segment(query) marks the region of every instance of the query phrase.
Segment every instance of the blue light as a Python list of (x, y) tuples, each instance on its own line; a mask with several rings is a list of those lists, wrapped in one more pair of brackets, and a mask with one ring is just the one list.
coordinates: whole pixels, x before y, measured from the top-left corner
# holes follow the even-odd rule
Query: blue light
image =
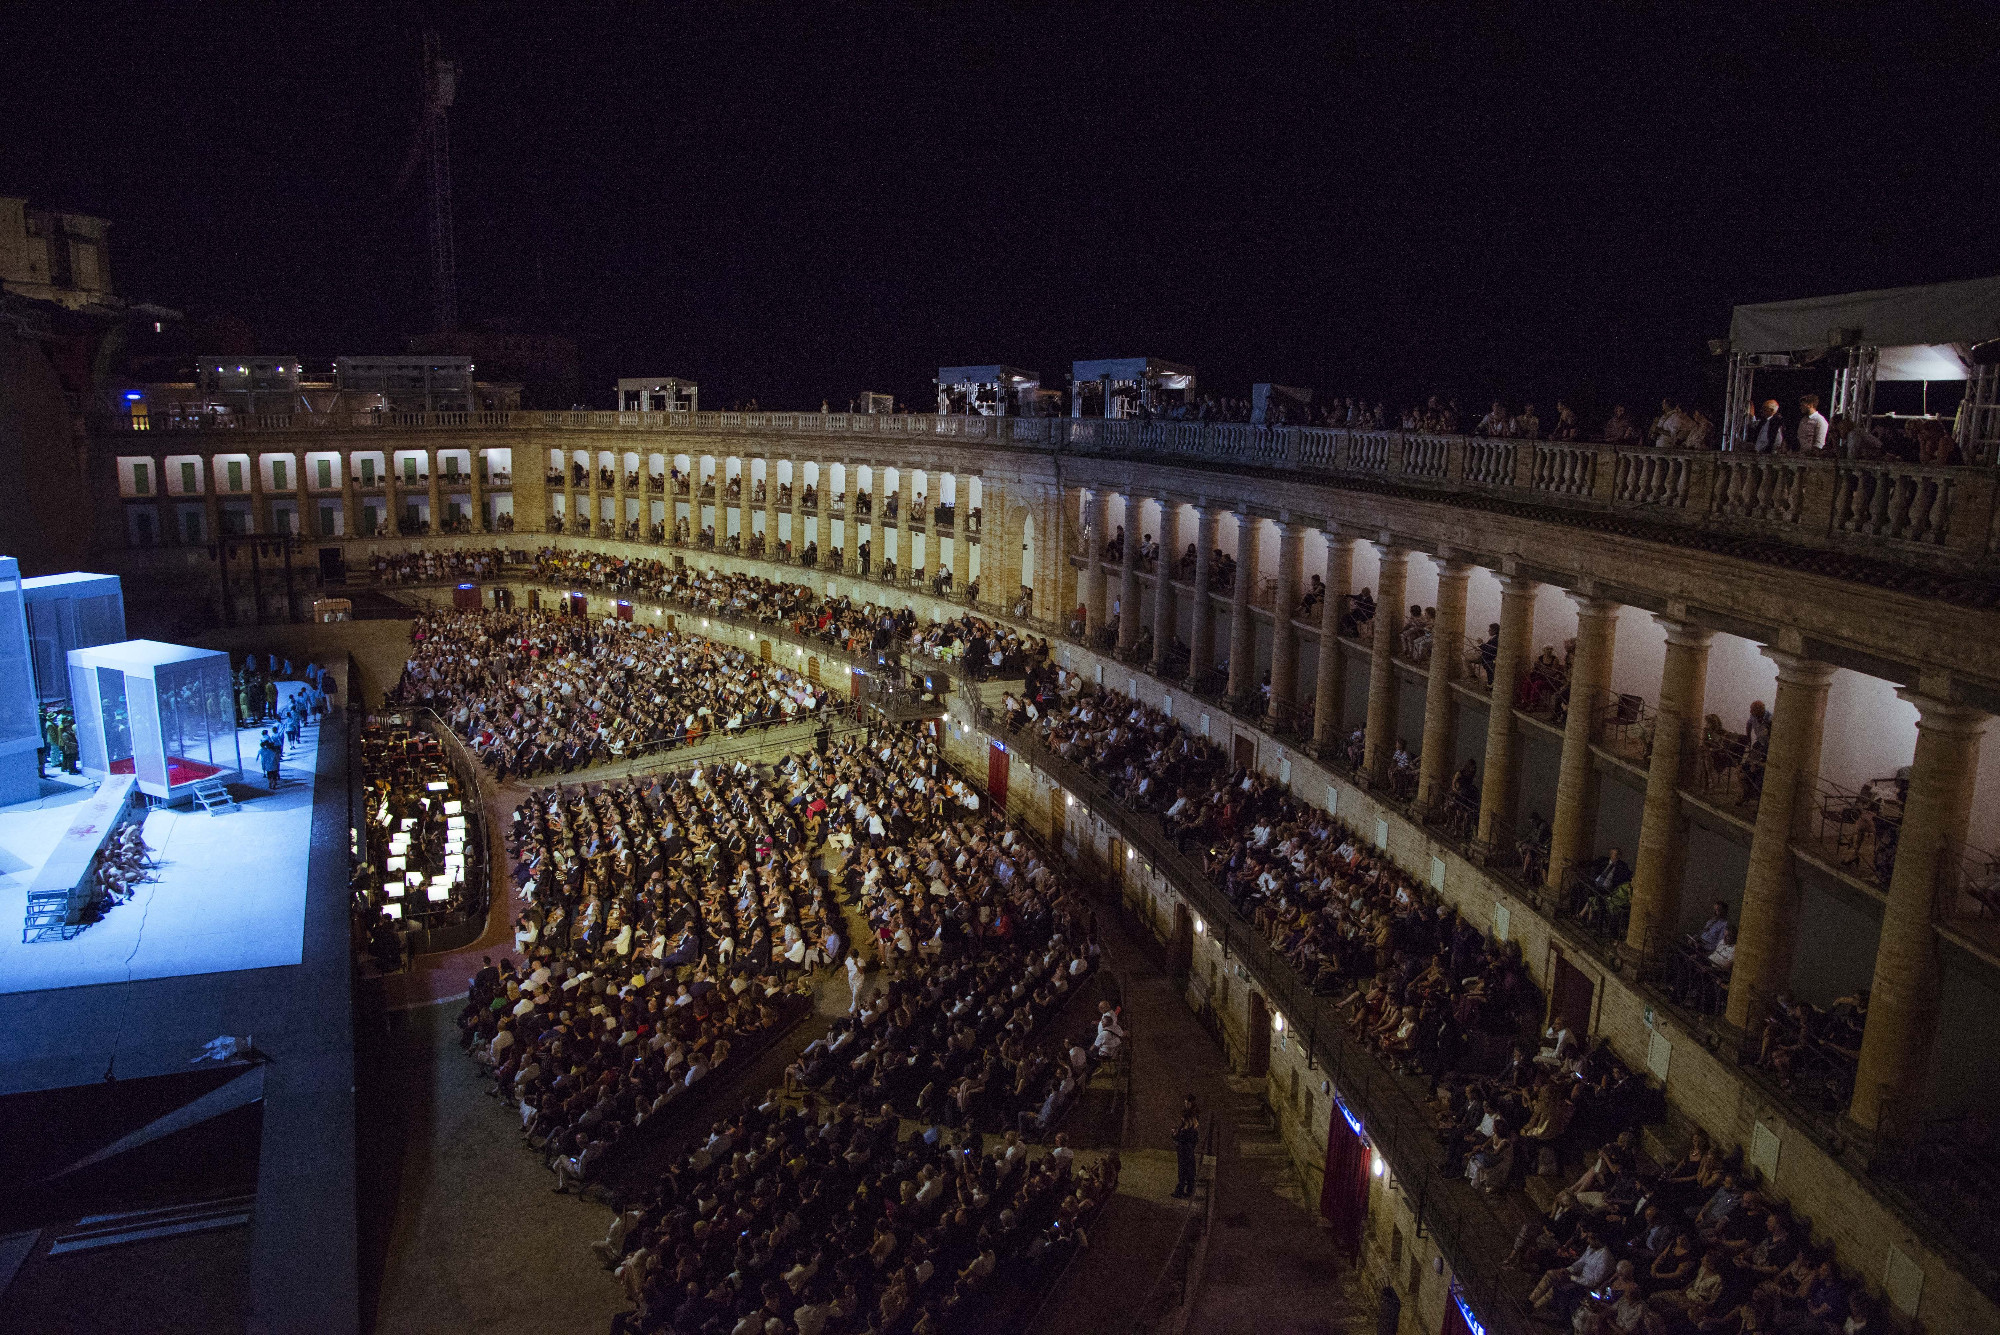
[(133, 392), (126, 392), (125, 397), (128, 401), (135, 401), (140, 400), (143, 396), (141, 392), (131, 391)]
[(1482, 1323), (1477, 1319), (1465, 1298), (1461, 1288), (1455, 1280), (1451, 1287), (1451, 1294), (1471, 1335), (1488, 1335)]
[(477, 587), (471, 583), (460, 583), (457, 587), (462, 590), (468, 590)]
[(1334, 1100), (1342, 1116), (1357, 1137), (1361, 1138), (1365, 1143), (1367, 1136), (1363, 1123), (1353, 1114), (1337, 1091), (1334, 1095)]

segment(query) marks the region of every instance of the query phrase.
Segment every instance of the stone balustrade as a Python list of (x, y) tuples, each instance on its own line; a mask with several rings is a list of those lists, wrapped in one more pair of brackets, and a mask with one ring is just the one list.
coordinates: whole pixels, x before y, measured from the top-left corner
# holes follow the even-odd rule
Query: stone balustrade
[(1477, 496), (1557, 509), (1628, 515), (1668, 530), (1647, 535), (1672, 541), (1672, 528), (1735, 535), (1955, 569), (2000, 567), (2000, 542), (1995, 533), (1997, 470), (1785, 455), (1664, 451), (1640, 447), (1306, 427), (1268, 428), (1237, 424), (969, 416), (761, 413), (517, 412), (378, 412), (154, 420), (147, 433), (132, 432), (130, 419), (112, 418), (93, 425), (100, 437), (212, 435), (223, 432), (442, 431), (515, 432), (611, 431), (643, 434), (841, 437), (899, 441), (944, 439), (1074, 456), (1139, 458), (1306, 475), (1318, 481)]

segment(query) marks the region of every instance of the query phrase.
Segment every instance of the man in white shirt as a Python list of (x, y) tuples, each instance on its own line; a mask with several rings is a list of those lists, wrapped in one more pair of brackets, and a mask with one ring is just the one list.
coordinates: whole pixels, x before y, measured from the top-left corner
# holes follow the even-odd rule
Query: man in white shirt
[(1819, 401), (1816, 395), (1808, 394), (1799, 401), (1802, 414), (1796, 430), (1796, 443), (1799, 453), (1816, 454), (1826, 451), (1828, 440), (1828, 421), (1818, 410)]
[(1652, 425), (1650, 436), (1650, 444), (1657, 448), (1671, 449), (1682, 447), (1683, 438), (1691, 423), (1689, 418), (1673, 398), (1664, 398), (1661, 405), (1661, 412)]

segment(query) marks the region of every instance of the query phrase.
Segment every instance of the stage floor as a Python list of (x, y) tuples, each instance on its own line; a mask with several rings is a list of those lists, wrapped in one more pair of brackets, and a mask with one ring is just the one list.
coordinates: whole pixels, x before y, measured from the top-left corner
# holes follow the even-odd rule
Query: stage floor
[[(314, 726), (285, 760), (282, 784), (274, 794), (261, 781), (231, 784), (243, 807), (211, 816), (196, 808), (155, 808), (145, 817), (144, 836), (160, 862), (156, 879), (142, 884), (133, 898), (67, 941), (21, 942), (27, 886), (69, 823), (68, 804), (88, 795), (89, 787), (0, 810), (0, 994), (293, 965), (301, 962), (318, 736)], [(238, 742), (245, 757), (256, 756), (262, 728), (242, 729)], [(282, 682), (286, 694), (301, 686)]]

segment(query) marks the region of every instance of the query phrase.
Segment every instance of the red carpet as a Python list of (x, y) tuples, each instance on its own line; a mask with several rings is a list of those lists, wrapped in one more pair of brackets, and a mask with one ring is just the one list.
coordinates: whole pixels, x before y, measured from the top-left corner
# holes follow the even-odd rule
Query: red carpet
[[(168, 757), (169, 787), (197, 782), (222, 772), (220, 767), (179, 757)], [(135, 774), (135, 762), (131, 757), (110, 763), (109, 772), (115, 774)]]

